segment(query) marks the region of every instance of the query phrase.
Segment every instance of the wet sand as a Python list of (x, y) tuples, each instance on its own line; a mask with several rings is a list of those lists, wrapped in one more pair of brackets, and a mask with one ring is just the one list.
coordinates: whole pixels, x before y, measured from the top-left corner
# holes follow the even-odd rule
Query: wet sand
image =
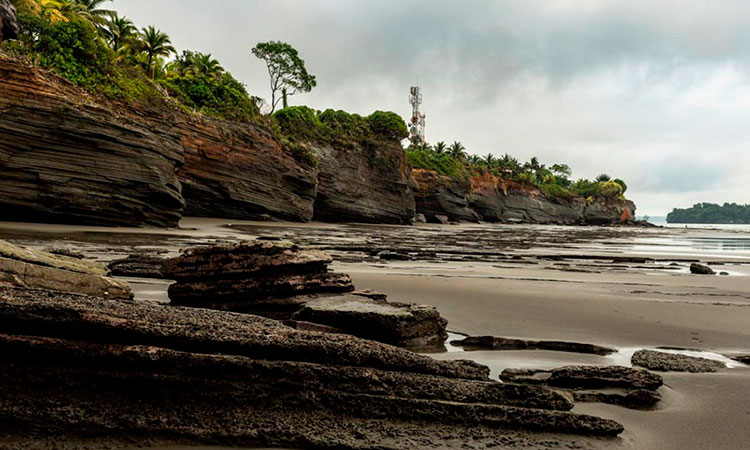
[[(435, 305), (449, 321), (449, 329), (459, 333), (523, 338), (576, 341), (628, 349), (668, 346), (722, 353), (750, 353), (750, 240), (745, 233), (729, 230), (600, 228), (525, 226), (439, 226), (405, 227), (233, 222), (205, 219), (187, 219), (182, 230), (86, 229), (60, 226), (0, 224), (0, 238), (40, 248), (63, 244), (105, 262), (138, 250), (173, 254), (182, 246), (271, 235), (329, 251), (336, 259), (335, 270), (350, 273), (358, 289), (374, 289), (388, 294), (391, 300)], [(618, 439), (581, 442), (585, 447), (635, 449), (750, 449), (750, 367), (736, 367), (717, 374), (665, 374), (664, 399), (655, 411), (635, 411), (604, 404), (580, 404), (576, 410), (620, 421), (627, 431)], [(549, 368), (572, 364), (611, 364), (617, 362), (603, 357), (557, 352), (527, 351), (479, 351), (435, 354), (440, 359), (472, 359), (490, 366), (495, 377), (504, 367)], [(140, 300), (165, 301), (167, 281), (131, 280)], [(700, 276), (688, 274), (691, 260), (714, 263), (714, 270), (729, 272), (728, 276)], [(376, 255), (382, 250), (408, 252), (410, 261), (385, 261)]]

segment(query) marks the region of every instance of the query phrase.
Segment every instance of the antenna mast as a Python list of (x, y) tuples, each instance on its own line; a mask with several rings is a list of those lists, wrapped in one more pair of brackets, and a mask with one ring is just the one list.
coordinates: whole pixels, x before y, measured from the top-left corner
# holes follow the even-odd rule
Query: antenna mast
[(425, 142), (425, 133), (426, 115), (419, 110), (422, 103), (422, 94), (419, 86), (412, 86), (410, 90), (410, 103), (412, 106), (413, 111), (409, 129), (410, 133), (410, 140), (413, 145), (418, 145)]

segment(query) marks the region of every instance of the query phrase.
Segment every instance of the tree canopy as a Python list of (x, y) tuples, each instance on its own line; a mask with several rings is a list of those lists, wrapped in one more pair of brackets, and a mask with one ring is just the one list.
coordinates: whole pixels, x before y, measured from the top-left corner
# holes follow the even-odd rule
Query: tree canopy
[(316, 77), (308, 73), (304, 62), (300, 57), (297, 50), (289, 44), (281, 41), (270, 41), (257, 44), (252, 50), (252, 54), (266, 63), (270, 80), (271, 90), (271, 113), (275, 110), (281, 100), (283, 107), (288, 107), (288, 97), (303, 92), (310, 92), (317, 84)]
[(686, 223), (709, 224), (750, 224), (750, 204), (744, 205), (733, 203), (725, 203), (721, 205), (710, 203), (699, 203), (690, 208), (682, 209), (675, 209), (667, 215), (667, 223)]

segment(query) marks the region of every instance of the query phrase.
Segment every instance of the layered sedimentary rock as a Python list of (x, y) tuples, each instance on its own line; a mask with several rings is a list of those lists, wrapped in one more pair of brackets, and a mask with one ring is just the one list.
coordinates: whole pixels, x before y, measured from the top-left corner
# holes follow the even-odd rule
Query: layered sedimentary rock
[(4, 40), (17, 39), (18, 27), (15, 14), (16, 13), (15, 8), (9, 0), (0, 0), (0, 43)]
[(396, 303), (368, 298), (361, 295), (347, 295), (314, 299), (305, 303), (303, 308), (292, 316), (292, 319), (326, 325), (356, 336), (404, 347), (427, 347), (442, 344), (447, 337), (447, 322), (434, 307), (419, 305)]
[(468, 188), (459, 182), (449, 177), (428, 170), (414, 169), (412, 174), (418, 188), (415, 194), (417, 212), (425, 217), (427, 222), (440, 223), (442, 218), (452, 221), (478, 222), (480, 217), (469, 207), (466, 199)]
[(0, 416), (13, 419), (0, 424), (4, 436), (20, 436), (32, 447), (47, 439), (65, 437), (68, 444), (94, 436), (139, 442), (140, 437), (190, 444), (209, 445), (350, 448), (402, 448), (406, 438), (422, 447), (448, 447), (452, 439), (485, 447), (510, 430), (546, 431), (603, 436), (619, 435), (623, 427), (613, 421), (569, 412), (572, 406), (568, 397), (542, 387), (505, 384), (488, 381), (488, 368), (466, 361), (440, 361), (393, 347), (344, 335), (297, 331), (270, 319), (217, 311), (112, 301), (38, 291), (0, 288)]
[(268, 217), (296, 221), (310, 221), (313, 216), (313, 204), (316, 195), (317, 171), (314, 167), (297, 162), (289, 153), (283, 151), (280, 145), (265, 129), (249, 123), (235, 123), (205, 118), (181, 117), (177, 124), (177, 129), (184, 152), (185, 164), (178, 170), (187, 206), (186, 215), (205, 217), (221, 217), (250, 220)]
[(338, 222), (365, 222), (403, 224), (411, 223), (415, 215), (415, 201), (409, 182), (410, 172), (407, 166), (403, 149), (398, 142), (388, 142), (381, 140), (371, 140), (358, 143), (338, 143), (312, 146), (319, 161), (318, 186), (314, 216), (316, 220)]
[(60, 291), (96, 296), (113, 299), (132, 299), (132, 293), (128, 284), (105, 276), (107, 270), (99, 264), (70, 257), (38, 251), (30, 251), (0, 240), (0, 286), (12, 286)]
[[(167, 277), (178, 281), (169, 287), (169, 296), (173, 304), (191, 305), (240, 311), (259, 311), (266, 307), (298, 310), (300, 302), (292, 297), (304, 295), (342, 293), (354, 290), (349, 275), (330, 272), (327, 267), (332, 260), (327, 254), (317, 251), (301, 251), (296, 245), (258, 241), (247, 243), (200, 247), (186, 250), (178, 257), (167, 260), (163, 270)], [(278, 298), (293, 298), (288, 301), (277, 301)]]
[(639, 350), (632, 355), (631, 362), (635, 365), (657, 371), (668, 371), (698, 373), (707, 373), (716, 372), (727, 368), (723, 362), (699, 357), (648, 350)]
[(615, 199), (596, 199), (590, 203), (583, 198), (575, 197), (567, 199), (548, 196), (537, 188), (502, 179), (490, 173), (480, 173), (470, 178), (470, 186), (465, 186), (448, 177), (440, 175), (432, 171), (417, 169), (412, 172), (419, 185), (419, 189), (415, 194), (417, 201), (417, 213), (425, 215), (428, 221), (436, 221), (435, 217), (445, 216), (451, 221), (517, 222), (551, 224), (592, 224), (601, 225), (624, 222), (633, 219), (635, 212), (635, 206), (632, 202)]
[(4, 220), (39, 221), (115, 225), (137, 225), (176, 226), (185, 207), (175, 169), (183, 163), (182, 148), (178, 140), (167, 139), (142, 117), (118, 113), (112, 107), (99, 103), (68, 82), (48, 72), (28, 66), (16, 60), (0, 55), (0, 180), (0, 206)]

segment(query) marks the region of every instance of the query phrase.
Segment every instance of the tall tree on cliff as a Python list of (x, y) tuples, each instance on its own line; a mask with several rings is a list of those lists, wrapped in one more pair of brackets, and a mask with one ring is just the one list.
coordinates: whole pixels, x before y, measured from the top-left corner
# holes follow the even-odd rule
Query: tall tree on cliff
[(280, 41), (271, 41), (263, 43), (259, 43), (251, 50), (254, 56), (265, 61), (269, 73), (271, 88), (271, 110), (272, 114), (281, 100), (284, 108), (288, 106), (288, 97), (302, 92), (310, 92), (317, 84), (315, 76), (308, 73), (304, 62), (299, 56), (298, 51), (288, 44)]
[(140, 34), (141, 44), (141, 48), (147, 57), (147, 69), (153, 79), (155, 79), (156, 69), (155, 63), (157, 58), (164, 57), (176, 52), (174, 48), (171, 44), (170, 38), (164, 33), (156, 29), (152, 25), (146, 28), (143, 28)]
[(132, 21), (123, 16), (120, 16), (116, 13), (112, 13), (107, 23), (104, 33), (113, 51), (117, 52), (128, 40), (137, 34), (137, 29)]

